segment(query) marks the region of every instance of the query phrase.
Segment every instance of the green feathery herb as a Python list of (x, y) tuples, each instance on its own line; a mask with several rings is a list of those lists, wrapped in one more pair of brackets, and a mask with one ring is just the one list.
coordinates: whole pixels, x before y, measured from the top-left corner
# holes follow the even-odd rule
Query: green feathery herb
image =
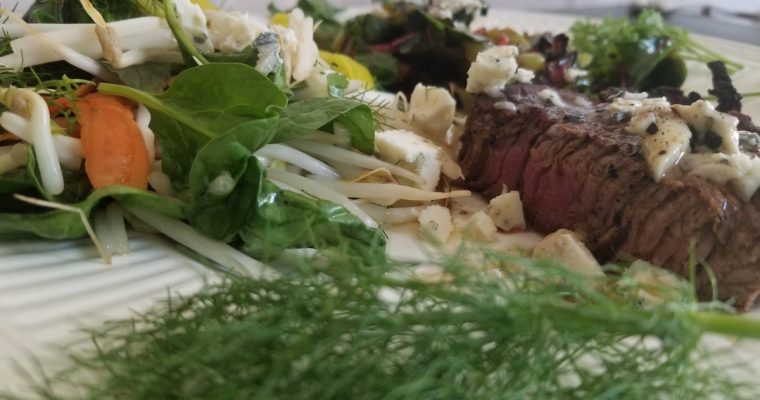
[[(73, 356), (73, 369), (43, 380), (34, 396), (49, 399), (194, 399), (532, 399), (757, 398), (756, 390), (731, 379), (698, 344), (703, 333), (709, 330), (760, 336), (760, 324), (737, 317), (698, 312), (695, 303), (667, 304), (646, 310), (629, 301), (633, 288), (616, 285), (614, 281), (591, 282), (554, 265), (470, 248), (437, 264), (443, 272), (435, 282), (409, 278), (410, 266), (380, 258), (368, 264), (334, 254), (298, 261), (298, 275), (275, 280), (232, 279), (186, 298), (174, 298), (149, 312), (128, 321), (113, 322), (91, 334), (97, 349), (89, 354)], [(464, 261), (476, 258), (491, 271), (475, 270)]]
[(69, 132), (72, 132), (77, 122), (75, 113), (76, 111), (76, 103), (80, 100), (76, 93), (77, 90), (81, 85), (94, 84), (92, 81), (84, 79), (74, 79), (70, 78), (65, 74), (59, 79), (49, 80), (43, 81), (37, 76), (38, 82), (36, 86), (36, 90), (48, 93), (47, 100), (49, 104), (54, 105), (59, 98), (66, 99), (68, 103), (72, 104), (72, 108), (62, 108), (59, 112), (61, 117), (66, 119), (67, 126), (63, 127)]

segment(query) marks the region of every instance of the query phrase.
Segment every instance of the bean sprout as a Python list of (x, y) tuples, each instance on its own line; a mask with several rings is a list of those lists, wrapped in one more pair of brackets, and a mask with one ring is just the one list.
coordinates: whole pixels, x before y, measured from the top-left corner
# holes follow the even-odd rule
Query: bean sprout
[(461, 197), (468, 196), (472, 193), (467, 190), (460, 190), (449, 192), (432, 192), (398, 184), (384, 183), (356, 183), (340, 181), (320, 180), (319, 183), (350, 198), (377, 199), (412, 200), (413, 201), (432, 201), (455, 197)]
[(142, 208), (131, 206), (125, 206), (129, 211), (143, 221), (173, 240), (201, 254), (222, 266), (231, 266), (256, 278), (274, 278), (280, 274), (265, 264), (250, 257), (225, 243), (211, 239), (201, 234), (190, 226), (178, 220), (167, 217)]
[(255, 155), (261, 157), (277, 159), (289, 163), (313, 174), (328, 178), (339, 179), (340, 175), (333, 168), (321, 161), (307, 154), (288, 146), (280, 144), (269, 144), (256, 151)]
[[(58, 155), (61, 166), (74, 170), (80, 169), (83, 157), (80, 139), (63, 135), (53, 135), (52, 139), (56, 154)], [(0, 115), (0, 125), (8, 131), (27, 143), (33, 143), (32, 137), (29, 133), (29, 122), (24, 118), (11, 112), (5, 112)]]
[[(36, 42), (38, 46), (40, 45), (46, 48), (47, 50), (56, 54), (63, 60), (74, 66), (95, 76), (105, 81), (113, 82), (118, 81), (118, 77), (97, 61), (85, 55), (66, 45), (56, 41), (51, 37), (36, 31), (32, 27), (11, 11), (5, 8), (0, 8), (0, 14), (4, 14), (17, 23), (27, 28), (31, 36)], [(13, 50), (17, 60), (22, 57)], [(15, 68), (20, 68), (22, 65), (14, 65)]]
[(143, 137), (149, 156), (149, 160), (154, 160), (156, 156), (155, 134), (149, 126), (151, 119), (150, 111), (142, 104), (138, 104), (136, 115), (135, 114), (136, 123)]
[(328, 159), (369, 169), (386, 168), (399, 177), (404, 178), (417, 184), (424, 184), (425, 180), (417, 174), (393, 164), (388, 163), (371, 156), (366, 155), (334, 146), (312, 141), (300, 140), (288, 141), (290, 145), (306, 153), (323, 157)]
[(21, 134), (26, 136), (33, 145), (42, 180), (43, 186), (50, 194), (56, 195), (62, 193), (64, 188), (64, 180), (58, 155), (55, 147), (51, 130), (49, 109), (45, 100), (37, 93), (29, 89), (13, 89), (0, 90), (0, 94), (9, 95), (14, 99), (19, 99), (26, 102), (26, 107), (29, 114), (29, 119), (26, 130)]
[(370, 216), (345, 196), (327, 187), (320, 182), (309, 179), (302, 176), (278, 169), (268, 168), (267, 171), (268, 177), (299, 189), (311, 195), (320, 199), (330, 201), (344, 207), (350, 212), (360, 219), (364, 224), (372, 228), (378, 227), (378, 224)]

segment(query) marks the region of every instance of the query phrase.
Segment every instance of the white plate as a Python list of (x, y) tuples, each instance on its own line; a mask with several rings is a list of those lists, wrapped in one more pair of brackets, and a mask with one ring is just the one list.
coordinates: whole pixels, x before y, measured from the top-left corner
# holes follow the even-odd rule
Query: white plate
[[(63, 349), (82, 343), (81, 327), (96, 325), (104, 320), (129, 317), (133, 311), (144, 309), (171, 292), (190, 293), (199, 289), (206, 280), (216, 278), (214, 274), (176, 250), (175, 246), (164, 239), (147, 235), (132, 234), (131, 252), (128, 256), (116, 257), (113, 266), (104, 265), (87, 240), (57, 243), (40, 241), (16, 243), (0, 243), (0, 391), (10, 389), (23, 392), (26, 380), (22, 369), (33, 370), (35, 359), (47, 368), (54, 368)], [(736, 86), (744, 90), (755, 91), (760, 88), (760, 48), (718, 39), (699, 37), (703, 42), (728, 57), (743, 62), (747, 67), (735, 77)], [(510, 26), (530, 31), (566, 31), (576, 18), (564, 16), (502, 10), (492, 10), (490, 19), (479, 23)], [(711, 86), (709, 71), (704, 67), (692, 63), (686, 89), (704, 92)], [(416, 234), (407, 232), (392, 236), (389, 247), (395, 253), (415, 252), (408, 245)], [(760, 346), (756, 343), (741, 343), (741, 352), (747, 360), (760, 359)], [(745, 100), (745, 109), (756, 121), (760, 120), (760, 99)], [(726, 338), (712, 338), (713, 342), (723, 345), (732, 344)]]

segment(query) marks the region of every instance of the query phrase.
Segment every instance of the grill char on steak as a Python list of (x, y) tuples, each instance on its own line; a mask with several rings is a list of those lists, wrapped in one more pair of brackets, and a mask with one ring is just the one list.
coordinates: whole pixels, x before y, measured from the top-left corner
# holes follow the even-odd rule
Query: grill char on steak
[[(504, 187), (521, 192), (526, 218), (535, 230), (547, 233), (564, 227), (582, 233), (590, 249), (600, 261), (623, 259), (630, 256), (646, 260), (687, 277), (690, 252), (693, 243), (696, 260), (710, 266), (717, 279), (719, 299), (733, 299), (738, 309), (746, 311), (760, 294), (760, 246), (755, 245), (760, 239), (760, 196), (756, 195), (749, 204), (738, 199), (729, 189), (674, 168), (658, 184), (652, 180), (641, 150), (640, 137), (623, 132), (626, 122), (624, 116), (615, 120), (576, 92), (558, 91), (565, 105), (559, 106), (547, 103), (537, 95), (545, 86), (518, 84), (505, 87), (500, 98), (479, 95), (469, 116), (462, 141), (460, 160), (468, 186), (490, 198), (501, 193)], [(713, 295), (707, 273), (701, 267), (698, 273), (697, 290), (701, 298), (708, 299)], [(500, 110), (493, 106), (499, 101), (510, 101), (518, 106), (518, 111)]]

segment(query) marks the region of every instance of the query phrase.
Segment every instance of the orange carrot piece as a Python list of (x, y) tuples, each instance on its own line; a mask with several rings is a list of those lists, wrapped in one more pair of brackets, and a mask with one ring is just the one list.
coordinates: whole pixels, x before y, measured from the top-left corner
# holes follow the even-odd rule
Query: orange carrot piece
[(83, 153), (85, 160), (85, 169), (88, 177), (94, 188), (117, 184), (147, 189), (151, 165), (146, 147), (141, 133), (135, 121), (134, 112), (130, 102), (115, 96), (94, 93), (86, 96), (77, 102), (78, 118)]
[(50, 115), (54, 116), (60, 113), (59, 112), (70, 109), (72, 106), (71, 102), (66, 98), (61, 97), (54, 99), (51, 103), (49, 98), (45, 99), (48, 101), (48, 107)]

